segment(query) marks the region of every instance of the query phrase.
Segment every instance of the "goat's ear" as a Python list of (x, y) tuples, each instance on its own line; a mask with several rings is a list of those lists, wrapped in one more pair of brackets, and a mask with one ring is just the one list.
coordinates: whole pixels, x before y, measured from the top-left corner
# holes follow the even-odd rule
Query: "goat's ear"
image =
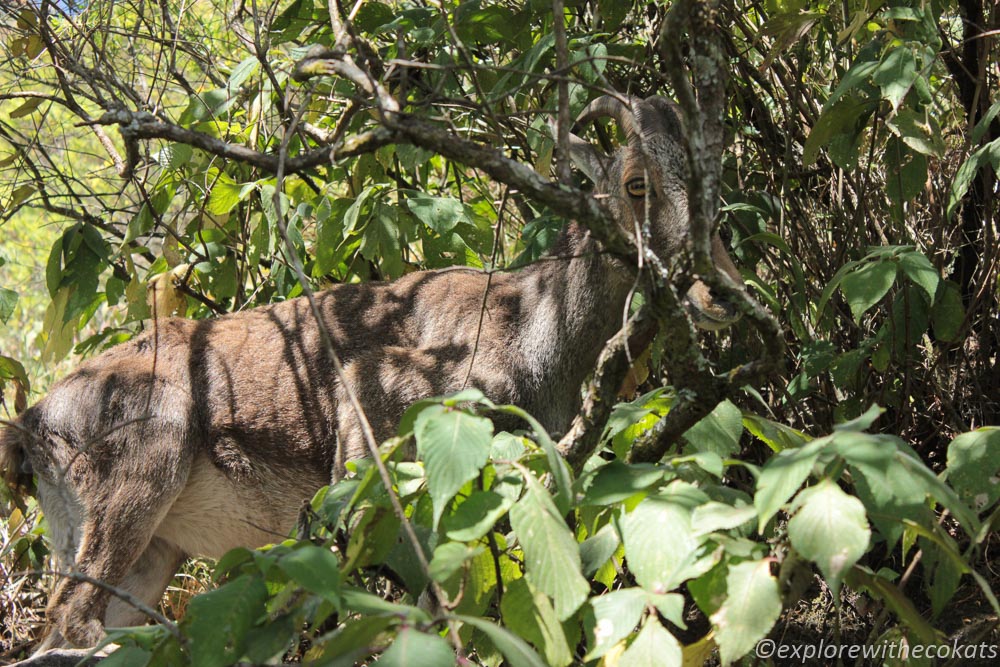
[(610, 158), (586, 141), (571, 133), (569, 137), (571, 159), (573, 164), (589, 178), (593, 183), (597, 184), (605, 178), (610, 165)]

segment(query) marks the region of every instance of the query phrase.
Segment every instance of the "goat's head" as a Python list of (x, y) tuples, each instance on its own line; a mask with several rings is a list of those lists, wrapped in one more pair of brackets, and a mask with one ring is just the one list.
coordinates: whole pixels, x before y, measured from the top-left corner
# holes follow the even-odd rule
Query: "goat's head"
[[(688, 173), (683, 120), (678, 107), (666, 98), (655, 96), (643, 100), (634, 97), (626, 104), (616, 97), (604, 96), (591, 102), (577, 119), (577, 127), (605, 116), (615, 119), (625, 134), (627, 143), (608, 156), (587, 142), (571, 135), (572, 161), (594, 182), (596, 194), (608, 196), (607, 208), (630, 237), (649, 220), (648, 241), (656, 256), (668, 257), (680, 251), (689, 243), (690, 227), (688, 212), (687, 177)], [(697, 280), (687, 293), (686, 300), (695, 323), (701, 328), (713, 330), (726, 327), (739, 318), (739, 312), (731, 302), (718, 296), (704, 283)], [(741, 287), (742, 279), (717, 232), (711, 238), (712, 258), (717, 268)]]

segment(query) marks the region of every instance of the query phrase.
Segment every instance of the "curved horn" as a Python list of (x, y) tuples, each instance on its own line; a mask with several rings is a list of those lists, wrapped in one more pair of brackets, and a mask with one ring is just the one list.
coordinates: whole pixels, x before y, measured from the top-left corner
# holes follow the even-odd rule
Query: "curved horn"
[[(630, 108), (617, 97), (605, 95), (592, 100), (576, 119), (576, 125), (582, 125), (606, 116), (614, 118), (625, 133), (630, 144), (638, 133), (638, 127), (635, 116)], [(640, 101), (636, 98), (630, 98), (633, 104)]]

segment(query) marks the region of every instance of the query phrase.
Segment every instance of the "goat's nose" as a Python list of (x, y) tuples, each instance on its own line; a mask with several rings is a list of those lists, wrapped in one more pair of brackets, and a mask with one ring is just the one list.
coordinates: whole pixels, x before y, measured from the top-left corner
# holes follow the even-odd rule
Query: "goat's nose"
[(709, 295), (713, 302), (722, 306), (727, 306), (731, 304), (731, 300), (721, 290), (716, 287), (709, 287)]

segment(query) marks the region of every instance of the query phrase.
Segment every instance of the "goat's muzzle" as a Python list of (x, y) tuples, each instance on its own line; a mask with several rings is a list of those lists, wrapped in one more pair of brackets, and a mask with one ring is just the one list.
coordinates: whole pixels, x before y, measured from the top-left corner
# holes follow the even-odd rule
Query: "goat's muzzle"
[(741, 318), (741, 313), (731, 300), (720, 294), (701, 281), (697, 281), (689, 290), (685, 298), (685, 304), (695, 324), (701, 329), (713, 331), (723, 329), (731, 325)]

